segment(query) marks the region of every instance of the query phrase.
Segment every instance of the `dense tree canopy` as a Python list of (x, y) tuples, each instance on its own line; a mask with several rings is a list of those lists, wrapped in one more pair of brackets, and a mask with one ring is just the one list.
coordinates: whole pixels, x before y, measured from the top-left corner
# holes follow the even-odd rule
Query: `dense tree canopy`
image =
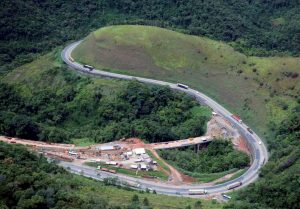
[[(202, 35), (229, 42), (237, 49), (247, 54), (268, 55), (285, 53), (299, 55), (300, 49), (300, 5), (298, 0), (134, 0), (101, 0), (97, 1), (83, 0), (36, 0), (16, 1), (5, 0), (0, 2), (0, 72), (6, 72), (32, 60), (40, 54), (48, 52), (52, 48), (64, 45), (67, 41), (80, 39), (95, 29), (109, 24), (144, 24), (172, 28), (189, 34)], [(61, 71), (65, 86), (58, 90), (48, 88), (34, 89), (31, 95), (21, 94), (17, 86), (0, 82), (0, 134), (43, 140), (66, 141), (72, 137), (91, 137), (97, 141), (108, 141), (125, 136), (140, 136), (151, 141), (172, 139), (201, 134), (204, 130), (205, 117), (192, 118), (190, 111), (196, 106), (191, 99), (162, 88), (148, 87), (135, 83), (131, 83), (119, 93), (117, 98), (109, 99), (103, 94), (100, 87), (91, 91), (83, 91), (84, 87), (94, 82), (90, 79), (84, 78), (63, 72), (62, 68), (52, 68), (48, 75), (56, 75)], [(65, 173), (55, 176), (62, 171), (53, 165), (46, 164), (45, 159), (36, 157), (21, 149), (0, 144), (0, 205), (7, 208), (109, 208), (105, 201), (92, 199), (84, 200), (70, 193), (70, 189), (79, 188), (80, 183), (72, 181), (64, 183), (56, 179), (70, 179), (70, 175)], [(299, 175), (300, 171), (299, 152), (299, 134), (299, 105), (292, 115), (278, 127), (272, 127), (275, 133), (270, 141), (271, 155), (270, 162), (263, 168), (260, 180), (246, 188), (228, 208), (261, 208), (270, 209), (289, 208), (293, 209), (300, 208)], [(129, 208), (138, 208), (136, 197)]]
[[(90, 138), (97, 142), (105, 142), (120, 139), (124, 137), (140, 137), (151, 142), (155, 142), (185, 138), (202, 135), (206, 129), (206, 123), (208, 119), (209, 110), (200, 106), (193, 98), (184, 94), (173, 91), (166, 87), (148, 86), (135, 82), (129, 82), (125, 84), (123, 88), (115, 92), (117, 95), (103, 95), (103, 87), (96, 85), (92, 79), (77, 76), (71, 72), (67, 72), (62, 69), (56, 69), (49, 72), (53, 78), (56, 73), (60, 75), (60, 79), (65, 82), (64, 86), (56, 91), (47, 88), (48, 86), (34, 90), (31, 95), (24, 95), (16, 90), (17, 85), (10, 85), (0, 81), (0, 134), (10, 136), (15, 136), (30, 139), (37, 139), (45, 141), (67, 142), (72, 138)], [(201, 114), (193, 114), (192, 111), (196, 109), (199, 110)], [(76, 89), (72, 85), (81, 87)], [(92, 90), (88, 86), (94, 86)], [(26, 83), (25, 87), (30, 84)]]
[(210, 143), (207, 148), (199, 151), (199, 153), (195, 153), (192, 148), (182, 150), (178, 149), (172, 150), (163, 150), (159, 151), (161, 157), (165, 159), (177, 167), (185, 171), (193, 173), (215, 173), (229, 170), (235, 168), (243, 168), (249, 165), (249, 157), (244, 153), (234, 150), (232, 145), (230, 141), (219, 140), (215, 140)]
[[(46, 158), (32, 154), (25, 147), (18, 145), (11, 145), (0, 142), (0, 208), (3, 209), (13, 208), (24, 209), (46, 209), (50, 208), (57, 209), (67, 208), (82, 209), (93, 209), (97, 208), (102, 209), (151, 209), (151, 203), (149, 203), (148, 199), (144, 199), (143, 203), (139, 201), (138, 196), (134, 195), (131, 202), (126, 202), (124, 201), (122, 205), (117, 206), (110, 204), (107, 198), (102, 197), (99, 194), (90, 196), (83, 194), (87, 191), (82, 190), (82, 186), (86, 189), (95, 191), (95, 187), (91, 186), (88, 182), (78, 182), (78, 179), (74, 178), (74, 175), (67, 172), (53, 163), (48, 163)], [(98, 182), (98, 187), (108, 187)]]
[(249, 186), (239, 194), (235, 203), (225, 208), (244, 209), (258, 209), (262, 208), (271, 209), (296, 209), (300, 207), (300, 195), (299, 197), (300, 189), (299, 185), (300, 161), (300, 115), (299, 106), (295, 108), (294, 113), (277, 128), (276, 136), (271, 147), (272, 149), (270, 161), (261, 171), (260, 178), (256, 183)]
[(300, 48), (300, 20), (300, 5), (298, 0), (279, 0), (275, 1), (257, 0), (230, 0), (226, 1), (220, 0), (163, 0), (99, 0), (95, 1), (85, 0), (55, 0), (35, 1), (31, 0), (21, 1), (11, 1), (5, 0), (0, 2), (0, 67), (0, 72), (6, 71), (34, 59), (40, 53), (44, 53), (57, 46), (64, 45), (65, 41), (83, 38), (89, 32), (102, 26), (114, 24), (142, 24), (181, 29), (187, 33), (208, 36), (216, 39), (233, 42), (236, 49), (250, 54), (267, 55), (283, 52), (294, 54), (299, 54)]
[(1, 183), (0, 192), (0, 202), (1, 208), (80, 208), (92, 208), (96, 207), (101, 208), (109, 208), (105, 200), (96, 200), (94, 199), (86, 200), (73, 193), (68, 192), (70, 188), (75, 190), (81, 185), (74, 183), (70, 174), (68, 174), (62, 169), (53, 164), (49, 164), (45, 158), (36, 156), (28, 152), (25, 147), (8, 145), (0, 142), (0, 179)]

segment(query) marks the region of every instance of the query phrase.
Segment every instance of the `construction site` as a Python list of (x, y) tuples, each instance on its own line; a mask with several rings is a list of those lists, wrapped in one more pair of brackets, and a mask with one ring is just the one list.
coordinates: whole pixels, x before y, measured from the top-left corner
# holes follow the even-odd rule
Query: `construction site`
[[(192, 182), (193, 179), (181, 173), (160, 158), (156, 151), (160, 149), (170, 149), (188, 146), (194, 146), (196, 152), (200, 151), (204, 147), (213, 140), (217, 138), (231, 141), (236, 149), (240, 150), (249, 154), (245, 141), (243, 138), (230, 122), (217, 114), (213, 113), (211, 118), (207, 125), (207, 131), (204, 136), (185, 139), (181, 140), (157, 143), (146, 144), (140, 139), (136, 138), (122, 139), (113, 142), (102, 144), (96, 144), (82, 147), (71, 144), (63, 144), (37, 141), (1, 136), (0, 141), (8, 143), (25, 145), (29, 149), (50, 159), (52, 159), (71, 162), (78, 165), (94, 165), (96, 169), (113, 173), (117, 173), (119, 167), (130, 171), (143, 171), (143, 175), (140, 177), (148, 178), (152, 176), (144, 174), (153, 171), (159, 171), (164, 173), (168, 178), (167, 180), (176, 184), (183, 182)], [(230, 174), (227, 178), (231, 178)]]

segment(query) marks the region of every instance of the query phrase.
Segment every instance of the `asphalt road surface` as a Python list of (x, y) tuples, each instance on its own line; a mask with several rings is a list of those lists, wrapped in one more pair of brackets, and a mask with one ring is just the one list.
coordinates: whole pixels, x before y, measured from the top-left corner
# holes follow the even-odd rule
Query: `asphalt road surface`
[(268, 153), (265, 145), (256, 133), (249, 133), (247, 125), (240, 123), (231, 117), (232, 113), (231, 113), (212, 99), (200, 92), (191, 88), (185, 89), (177, 86), (177, 84), (168, 82), (145, 78), (125, 75), (107, 72), (95, 69), (91, 70), (76, 62), (71, 58), (71, 51), (82, 41), (78, 41), (69, 45), (62, 51), (61, 56), (63, 60), (70, 68), (79, 72), (95, 76), (108, 77), (117, 79), (136, 80), (141, 82), (150, 84), (168, 86), (173, 89), (186, 93), (194, 97), (199, 102), (210, 107), (215, 112), (222, 116), (232, 123), (246, 139), (248, 143), (252, 158), (252, 163), (249, 169), (241, 176), (235, 179), (218, 185), (208, 186), (201, 184), (191, 184), (173, 185), (167, 182), (157, 181), (131, 177), (121, 174), (114, 174), (98, 171), (90, 167), (80, 165), (76, 165), (66, 162), (62, 162), (59, 164), (74, 173), (81, 174), (85, 176), (100, 180), (109, 177), (117, 177), (121, 182), (126, 182), (130, 185), (139, 185), (137, 186), (132, 186), (138, 189), (146, 189), (146, 188), (154, 190), (158, 193), (163, 194), (189, 196), (189, 189), (203, 189), (207, 190), (208, 195), (224, 193), (229, 192), (228, 186), (238, 182), (242, 182), (242, 185), (234, 189), (242, 188), (255, 181), (258, 177), (259, 170), (268, 160)]

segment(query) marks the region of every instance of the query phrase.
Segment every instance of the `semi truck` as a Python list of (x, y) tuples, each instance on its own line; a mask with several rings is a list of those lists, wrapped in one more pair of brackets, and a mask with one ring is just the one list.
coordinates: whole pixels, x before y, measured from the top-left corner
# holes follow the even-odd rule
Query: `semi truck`
[(233, 189), (242, 185), (242, 182), (239, 181), (239, 182), (234, 183), (230, 185), (229, 185), (227, 189), (229, 190)]
[(187, 89), (190, 88), (186, 85), (179, 83), (177, 83), (177, 86), (181, 88)]
[(204, 189), (190, 189), (188, 192), (189, 195), (203, 195), (207, 194), (207, 191)]
[(241, 119), (238, 115), (231, 115), (231, 117), (237, 121), (242, 124), (242, 120)]

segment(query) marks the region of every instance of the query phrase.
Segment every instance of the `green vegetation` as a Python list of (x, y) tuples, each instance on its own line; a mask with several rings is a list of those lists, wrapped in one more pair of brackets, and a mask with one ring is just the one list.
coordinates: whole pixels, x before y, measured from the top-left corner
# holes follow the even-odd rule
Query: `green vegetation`
[(280, 126), (276, 129), (275, 136), (270, 147), (273, 154), (268, 163), (261, 171), (259, 180), (253, 184), (247, 187), (239, 193), (232, 204), (224, 208), (229, 209), (258, 209), (262, 208), (271, 209), (279, 209), (283, 208), (292, 209), (300, 208), (300, 198), (299, 194), (300, 190), (299, 184), (300, 162), (300, 103), (297, 108), (294, 109), (294, 114), (282, 122)]
[(248, 167), (241, 169), (237, 171), (229, 178), (223, 181), (219, 181), (215, 184), (220, 184), (230, 181), (239, 177), (245, 173), (248, 169)]
[[(94, 142), (105, 142), (127, 137), (140, 137), (151, 142), (157, 142), (203, 135), (206, 130), (206, 123), (209, 118), (208, 109), (202, 107), (190, 97), (181, 93), (172, 91), (168, 87), (147, 86), (139, 83), (113, 80), (97, 79), (77, 75), (55, 61), (55, 54), (51, 53), (30, 64), (19, 68), (6, 75), (0, 82), (0, 134), (24, 138), (58, 142), (74, 142), (81, 145), (87, 145)], [(200, 110), (200, 114), (191, 114), (196, 109)], [(72, 141), (69, 139), (77, 139)]]
[(178, 167), (175, 166), (177, 165), (174, 165), (178, 170), (187, 175), (191, 176), (196, 179), (197, 182), (202, 183), (206, 183), (214, 181), (225, 176), (225, 175), (233, 173), (237, 171), (237, 169), (231, 169), (227, 171), (215, 173), (200, 173), (190, 172), (182, 169)]
[(187, 174), (193, 176), (198, 177), (197, 174), (206, 174), (222, 172), (230, 170), (232, 172), (234, 171), (230, 169), (240, 169), (250, 164), (250, 160), (247, 154), (234, 150), (232, 144), (228, 141), (218, 140), (214, 140), (206, 148), (201, 150), (197, 153), (194, 152), (192, 148), (187, 148), (183, 150), (178, 149), (168, 150), (160, 150), (159, 152), (160, 156), (169, 162), (177, 167), (182, 171)]
[(49, 51), (55, 47), (63, 45), (69, 40), (76, 40), (81, 38), (91, 31), (103, 26), (115, 24), (134, 24), (153, 25), (176, 29), (190, 34), (207, 36), (216, 39), (231, 42), (236, 49), (249, 54), (267, 55), (284, 53), (299, 54), (300, 49), (298, 32), (300, 15), (300, 6), (296, 0), (264, 1), (266, 0), (238, 1), (208, 0), (204, 1), (190, 0), (166, 0), (162, 1), (148, 0), (134, 1), (114, 0), (101, 0), (97, 1), (81, 0), (70, 1), (60, 0), (47, 0), (42, 2), (28, 1), (1, 1), (0, 21), (0, 32), (1, 36), (0, 45), (0, 72), (5, 72), (35, 59), (38, 55)]
[[(293, 209), (300, 208), (299, 203), (299, 146), (299, 102), (299, 58), (287, 57), (274, 57), (270, 58), (248, 57), (244, 55), (299, 55), (300, 50), (299, 31), (300, 6), (298, 0), (253, 0), (249, 1), (237, 0), (233, 1), (213, 0), (138, 1), (128, 0), (74, 1), (52, 0), (38, 1), (28, 0), (26, 1), (1, 1), (0, 20), (0, 72), (15, 71), (1, 79), (1, 96), (0, 133), (10, 129), (12, 135), (30, 135), (37, 138), (41, 137), (63, 141), (67, 138), (84, 141), (88, 138), (95, 142), (100, 130), (83, 132), (90, 124), (90, 118), (79, 115), (77, 121), (64, 123), (65, 112), (59, 112), (64, 105), (58, 102), (51, 108), (42, 102), (36, 104), (46, 106), (40, 116), (48, 118), (46, 122), (41, 122), (43, 118), (32, 117), (32, 109), (26, 109), (31, 102), (40, 89), (46, 95), (66, 95), (64, 86), (72, 93), (86, 89), (70, 109), (77, 111), (77, 105), (85, 111), (85, 104), (100, 85), (104, 97), (113, 99), (128, 83), (119, 81), (86, 78), (65, 72), (66, 68), (56, 61), (52, 54), (36, 59), (40, 54), (44, 54), (70, 40), (78, 40), (97, 28), (114, 24), (140, 24), (164, 27), (190, 34), (201, 35), (218, 40), (228, 41), (232, 48), (227, 45), (204, 38), (184, 38), (185, 44), (180, 43), (171, 37), (165, 38), (161, 32), (152, 43), (154, 48), (163, 45), (172, 54), (164, 60), (157, 57), (158, 64), (141, 48), (132, 47), (140, 61), (136, 71), (128, 70), (132, 62), (131, 57), (120, 57), (125, 59), (121, 69), (107, 69), (128, 74), (132, 73), (177, 82), (182, 82), (204, 92), (226, 106), (233, 112), (239, 113), (246, 122), (268, 140), (271, 156), (270, 161), (261, 172), (261, 178), (238, 195), (229, 208), (248, 209), (258, 208), (275, 209), (280, 208)], [(2, 160), (10, 149), (21, 155), (10, 147), (0, 151), (1, 192), (0, 205), (12, 206), (16, 204), (32, 208), (43, 201), (50, 202), (52, 197), (57, 194), (59, 199), (57, 208), (84, 208), (99, 207), (106, 200), (113, 205), (124, 206), (124, 202), (134, 205), (143, 202), (146, 196), (151, 206), (159, 208), (187, 208), (196, 207), (194, 200), (149, 194), (139, 194), (139, 199), (132, 196), (138, 192), (125, 191), (112, 187), (105, 187), (100, 183), (85, 178), (64, 173), (60, 174), (52, 174), (57, 168), (40, 167), (36, 161), (24, 166), (19, 158), (12, 164), (10, 160)], [(195, 56), (190, 62), (199, 66), (192, 66), (179, 56), (182, 46), (183, 51), (194, 47), (198, 55), (187, 50), (188, 57)], [(32, 183), (32, 178), (46, 180), (44, 184)], [(57, 185), (58, 192), (51, 195), (51, 184)], [(118, 52), (127, 52), (129, 47), (117, 46)], [(204, 208), (220, 208), (220, 205), (208, 205), (203, 201)], [(125, 35), (117, 37), (120, 42), (132, 38)], [(200, 44), (195, 47), (188, 39), (197, 39)], [(44, 185), (44, 191), (35, 194), (36, 188)], [(18, 186), (18, 190), (6, 189), (6, 186)], [(12, 171), (6, 174), (5, 184), (1, 174), (6, 171)], [(160, 38), (173, 44), (169, 46), (164, 42), (159, 42)], [(40, 95), (39, 100), (47, 99), (46, 104), (49, 98)], [(42, 199), (45, 190), (49, 198)], [(111, 48), (113, 56), (115, 45), (111, 44)], [(41, 172), (30, 172), (37, 168)], [(41, 111), (42, 106), (33, 111)], [(38, 134), (45, 128), (43, 135)], [(18, 167), (12, 170), (8, 166)], [(118, 66), (122, 59), (118, 58)], [(162, 50), (163, 56), (168, 55)]]
[(91, 139), (87, 138), (80, 138), (78, 139), (73, 139), (72, 138), (71, 143), (76, 145), (77, 146), (89, 146), (95, 144), (95, 141)]
[(156, 27), (124, 25), (118, 26), (104, 27), (90, 34), (74, 51), (72, 57), (81, 62), (85, 62), (103, 69), (128, 74), (154, 78), (167, 81), (184, 83), (207, 94), (234, 112), (240, 114), (243, 119), (262, 135), (268, 133), (268, 126), (275, 126), (291, 114), (293, 108), (298, 104), (295, 100), (298, 96), (300, 91), (299, 72), (300, 58), (286, 57), (248, 57), (236, 51), (227, 44), (206, 38), (187, 35), (180, 33)]
[[(125, 190), (114, 186), (106, 186), (104, 181), (104, 183), (69, 173), (54, 164), (49, 164), (45, 158), (33, 154), (27, 151), (25, 147), (16, 145), (11, 145), (0, 142), (0, 179), (1, 183), (0, 192), (0, 204), (2, 209), (15, 208), (23, 209), (28, 208), (52, 208), (56, 209), (61, 208), (81, 208), (90, 209), (94, 208), (111, 209), (148, 209), (152, 208), (169, 209), (179, 209), (184, 208), (189, 205), (193, 206), (197, 199), (188, 198), (165, 196), (139, 192), (129, 189)], [(216, 205), (209, 201), (201, 201), (204, 209), (217, 208), (221, 208), (221, 205)], [(139, 202), (133, 200), (134, 195), (139, 198)], [(147, 206), (144, 202), (148, 202)]]
[(233, 46), (240, 51), (250, 54), (264, 55), (277, 54), (280, 52), (285, 52), (299, 55), (300, 43), (298, 32), (300, 17), (300, 6), (298, 0), (281, 0), (277, 1), (255, 0), (248, 1), (236, 0), (225, 1), (219, 0), (207, 0), (203, 1), (191, 0), (184, 1), (180, 0), (170, 1), (172, 0), (158, 1), (152, 0), (132, 1), (117, 0), (109, 3), (109, 8), (115, 8), (124, 14), (132, 14), (136, 15), (142, 19), (134, 22), (147, 25), (154, 25), (164, 27), (178, 28), (186, 33), (205, 36), (216, 39), (230, 42), (234, 41)]
[(138, 172), (135, 170), (131, 169), (127, 169), (110, 165), (104, 164), (106, 163), (90, 162), (86, 162), (85, 164), (89, 166), (95, 167), (100, 166), (102, 167), (100, 168), (106, 168), (114, 170), (118, 173), (126, 174), (127, 175), (137, 177), (149, 176), (157, 178), (162, 178), (160, 179), (166, 180), (168, 179), (168, 175), (165, 173), (161, 171), (147, 171), (139, 170)]

